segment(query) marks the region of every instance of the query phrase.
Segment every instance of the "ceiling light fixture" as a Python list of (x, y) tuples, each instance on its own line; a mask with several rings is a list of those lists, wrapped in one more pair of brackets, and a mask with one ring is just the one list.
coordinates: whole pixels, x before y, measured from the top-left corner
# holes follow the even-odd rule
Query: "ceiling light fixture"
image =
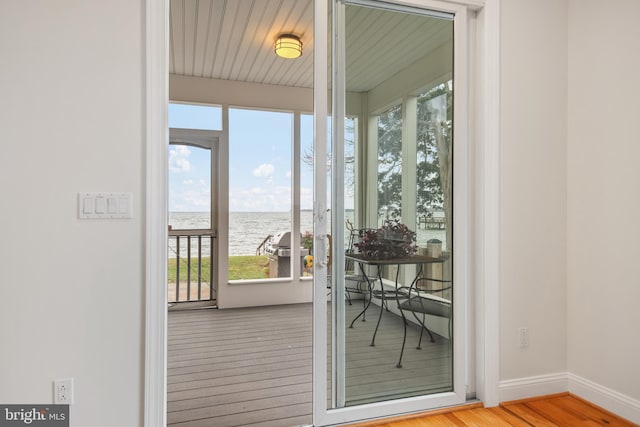
[(302, 56), (302, 43), (299, 37), (292, 34), (283, 34), (277, 37), (275, 44), (275, 54), (283, 58), (293, 59)]

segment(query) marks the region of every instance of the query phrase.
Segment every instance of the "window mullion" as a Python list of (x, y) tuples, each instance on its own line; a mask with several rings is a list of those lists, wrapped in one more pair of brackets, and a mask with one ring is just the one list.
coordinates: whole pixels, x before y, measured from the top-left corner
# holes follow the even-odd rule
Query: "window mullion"
[(301, 117), (300, 112), (293, 113), (292, 163), (292, 186), (293, 190), (291, 195), (292, 199), (292, 218), (291, 241), (291, 266), (293, 270), (291, 273), (292, 280), (296, 281), (300, 279), (301, 266), (300, 251), (301, 244), (300, 233), (301, 229), (300, 222), (301, 194), (300, 190), (301, 170), (300, 162), (301, 156)]

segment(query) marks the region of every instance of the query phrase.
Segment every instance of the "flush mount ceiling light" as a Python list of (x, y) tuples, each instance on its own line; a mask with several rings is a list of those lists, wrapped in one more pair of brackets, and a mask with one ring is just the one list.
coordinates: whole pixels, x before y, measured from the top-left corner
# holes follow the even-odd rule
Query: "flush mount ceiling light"
[(300, 57), (302, 54), (302, 43), (299, 37), (292, 34), (281, 34), (277, 39), (275, 45), (275, 52), (279, 57), (291, 59)]

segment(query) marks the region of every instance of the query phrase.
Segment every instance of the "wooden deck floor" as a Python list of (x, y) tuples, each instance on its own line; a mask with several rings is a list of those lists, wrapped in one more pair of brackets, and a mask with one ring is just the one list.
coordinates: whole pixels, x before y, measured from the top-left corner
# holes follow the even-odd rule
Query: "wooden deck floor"
[[(173, 311), (169, 313), (168, 354), (168, 425), (176, 427), (213, 426), (262, 426), (285, 427), (311, 424), (312, 360), (312, 304), (299, 304), (245, 309)], [(367, 322), (357, 322), (354, 328), (346, 331), (347, 353), (346, 391), (348, 404), (403, 397), (450, 388), (450, 354), (448, 341), (438, 337), (436, 343), (423, 342), (423, 350), (415, 350), (418, 337), (418, 328), (410, 330), (402, 369), (396, 368), (402, 337), (402, 323), (394, 314), (384, 313), (375, 347), (369, 346), (375, 324), (373, 307), (369, 312)], [(347, 319), (354, 318), (361, 306), (356, 301), (347, 314)]]

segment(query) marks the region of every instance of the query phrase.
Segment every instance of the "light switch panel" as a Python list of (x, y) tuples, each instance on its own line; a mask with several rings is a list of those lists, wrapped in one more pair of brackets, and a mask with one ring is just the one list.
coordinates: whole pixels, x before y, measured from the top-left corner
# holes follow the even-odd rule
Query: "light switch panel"
[(82, 197), (82, 213), (86, 214), (90, 214), (94, 213), (95, 207), (95, 202), (94, 198), (90, 197)]
[(100, 192), (87, 193), (89, 192), (78, 193), (78, 217), (81, 219), (128, 219), (132, 218), (132, 193)]
[(96, 196), (95, 199), (95, 213), (98, 214), (104, 214), (106, 210), (106, 207), (105, 198), (100, 196)]
[(130, 198), (124, 197), (118, 197), (117, 202), (118, 200), (118, 213), (121, 214), (125, 214), (129, 212)]
[(115, 214), (117, 211), (117, 201), (118, 199), (114, 197), (108, 197), (107, 200), (107, 213), (111, 214)]

